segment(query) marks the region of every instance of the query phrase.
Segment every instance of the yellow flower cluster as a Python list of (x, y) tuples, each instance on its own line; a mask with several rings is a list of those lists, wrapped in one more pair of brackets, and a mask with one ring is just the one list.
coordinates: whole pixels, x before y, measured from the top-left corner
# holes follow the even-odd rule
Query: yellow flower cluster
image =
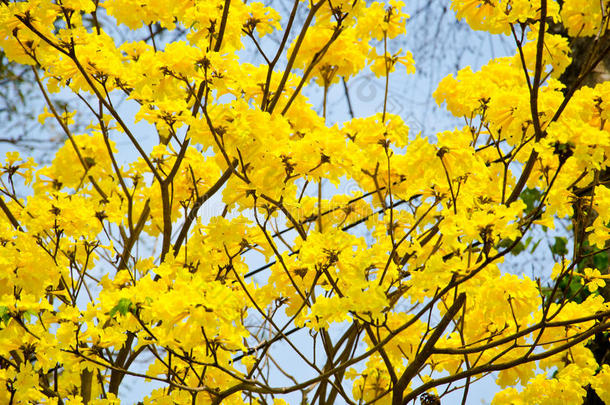
[[(442, 386), (500, 371), (496, 382), (504, 388), (493, 403), (577, 403), (589, 384), (605, 400), (610, 396), (608, 367), (599, 368), (586, 343), (609, 328), (610, 307), (602, 295), (608, 271), (585, 262), (584, 248), (606, 251), (610, 238), (610, 192), (606, 186), (610, 154), (610, 84), (568, 88), (558, 80), (571, 63), (570, 39), (546, 31), (551, 20), (563, 24), (570, 36), (602, 36), (609, 22), (607, 2), (535, 0), (454, 0), (451, 7), (475, 29), (514, 35), (516, 55), (493, 60), (476, 72), (467, 67), (441, 81), (433, 97), (466, 125), (425, 138), (411, 133), (404, 119), (385, 110), (330, 126), (326, 122), (328, 88), (369, 69), (390, 86), (390, 74), (400, 64), (413, 74), (415, 64), (410, 51), (389, 52), (391, 41), (405, 33), (405, 5), (399, 1), (295, 1), (291, 9), (281, 12), (260, 2), (219, 0), (61, 0), (29, 0), (0, 4), (0, 47), (13, 62), (31, 65), (46, 105), (39, 118), (40, 125), (54, 125), (67, 139), (50, 164), (37, 169), (32, 159), (8, 152), (0, 167), (0, 403), (119, 404), (121, 385), (132, 378), (155, 382), (157, 388), (141, 399), (144, 404), (219, 404), (284, 403), (280, 395), (313, 390), (319, 403), (347, 402), (407, 403)], [(539, 225), (551, 228), (564, 217), (572, 219), (579, 242), (554, 265), (549, 288), (531, 277), (507, 273), (502, 263)], [(76, 94), (80, 104), (75, 111), (55, 102), (56, 92)], [(306, 367), (315, 376), (302, 382), (283, 370), (285, 366)], [(317, 113), (320, 100), (304, 96), (312, 82), (323, 88), (322, 113)], [(283, 372), (294, 385), (284, 386), (265, 377)], [(304, 345), (292, 337), (302, 330)], [(343, 378), (351, 380), (351, 390), (344, 390)], [(74, 122), (90, 122), (85, 130)]]

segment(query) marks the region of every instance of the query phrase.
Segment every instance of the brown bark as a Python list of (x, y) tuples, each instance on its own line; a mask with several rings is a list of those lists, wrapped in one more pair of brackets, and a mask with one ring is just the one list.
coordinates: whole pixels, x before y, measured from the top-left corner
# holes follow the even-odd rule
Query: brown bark
[[(572, 62), (560, 77), (560, 81), (566, 85), (566, 93), (575, 86), (579, 88), (585, 86), (593, 87), (600, 83), (610, 80), (610, 54), (606, 55), (600, 62), (591, 68), (594, 53), (606, 48), (610, 43), (610, 30), (600, 37), (598, 46), (594, 46), (594, 37), (572, 38), (570, 43)], [(580, 189), (573, 190), (575, 195), (573, 225), (574, 251), (581, 257), (594, 252), (593, 248), (585, 244), (588, 234), (585, 230), (592, 224), (596, 216), (595, 212), (589, 212), (589, 207), (587, 203), (592, 193), (594, 184)], [(588, 345), (599, 365), (610, 364), (610, 343), (607, 335), (603, 332), (595, 333), (595, 338)], [(587, 385), (587, 394), (583, 401), (583, 405), (604, 405), (604, 403), (591, 387)], [(548, 31), (567, 37), (566, 29), (560, 24), (551, 24)], [(599, 173), (598, 181), (601, 185), (610, 181), (610, 170), (606, 169)], [(606, 301), (610, 301), (610, 283), (604, 288), (599, 290)], [(582, 261), (584, 266), (592, 266), (592, 255)], [(592, 70), (585, 75), (583, 79), (579, 81), (580, 75), (588, 70)], [(608, 269), (601, 269), (601, 273), (608, 274)]]

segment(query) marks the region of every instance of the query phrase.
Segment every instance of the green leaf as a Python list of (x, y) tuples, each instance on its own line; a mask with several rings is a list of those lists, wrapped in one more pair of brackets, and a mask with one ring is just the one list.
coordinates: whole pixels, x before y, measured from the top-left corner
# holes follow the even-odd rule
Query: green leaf
[(596, 268), (600, 270), (607, 270), (609, 265), (608, 252), (604, 251), (597, 254), (593, 256), (593, 263)]
[(589, 291), (585, 287), (583, 290), (583, 284), (581, 281), (581, 277), (575, 277), (572, 281), (569, 286), (569, 293), (568, 298), (572, 297), (571, 299), (575, 302), (581, 304), (586, 298), (586, 297), (590, 295)]
[(540, 239), (536, 241), (533, 245), (530, 251), (530, 253), (534, 253), (540, 243), (542, 239)]
[(567, 248), (567, 244), (568, 242), (567, 238), (563, 237), (555, 237), (555, 242), (553, 246), (551, 246), (551, 252), (555, 255), (560, 256), (564, 256), (568, 254), (569, 252)]
[[(545, 296), (545, 299), (549, 299), (551, 295), (553, 292), (553, 288), (549, 287), (542, 287), (541, 289), (541, 293), (544, 298)], [(555, 294), (555, 298), (556, 296), (558, 294)]]
[(559, 284), (559, 288), (563, 291), (563, 297), (580, 304), (587, 298), (590, 294), (587, 288), (583, 288), (582, 276), (574, 273), (573, 277), (567, 277), (563, 278)]
[(4, 306), (0, 306), (0, 321), (6, 325), (11, 317), (8, 307)]
[(525, 246), (521, 241), (516, 244), (511, 252), (512, 255), (518, 255), (523, 251), (525, 250)]
[(111, 309), (109, 313), (109, 315), (112, 319), (117, 313), (117, 312), (121, 315), (126, 315), (130, 310), (133, 305), (131, 301), (127, 298), (121, 298), (116, 306)]
[(31, 322), (32, 320), (32, 318), (36, 318), (38, 315), (35, 311), (31, 310), (27, 310), (23, 313), (23, 317), (27, 322)]
[(540, 199), (542, 195), (541, 191), (537, 189), (526, 188), (521, 194), (520, 196), (523, 201), (526, 205), (526, 213), (528, 214), (532, 212), (536, 205), (536, 204)]
[(507, 248), (512, 245), (513, 241), (512, 239), (506, 238), (506, 239), (499, 240), (501, 241), (497, 244), (496, 248)]

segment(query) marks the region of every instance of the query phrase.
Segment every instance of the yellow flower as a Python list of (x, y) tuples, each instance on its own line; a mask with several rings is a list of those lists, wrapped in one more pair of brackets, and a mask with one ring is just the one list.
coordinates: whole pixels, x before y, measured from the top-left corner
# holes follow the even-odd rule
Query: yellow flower
[(598, 269), (590, 268), (584, 268), (584, 274), (583, 279), (580, 281), (585, 284), (590, 292), (594, 292), (599, 288), (605, 287), (606, 283), (603, 279), (601, 274)]

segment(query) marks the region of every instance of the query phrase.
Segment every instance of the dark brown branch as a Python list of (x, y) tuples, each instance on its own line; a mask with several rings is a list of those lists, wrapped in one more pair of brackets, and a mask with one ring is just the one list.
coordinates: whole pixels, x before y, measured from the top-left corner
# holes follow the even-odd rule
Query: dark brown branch
[(466, 294), (462, 291), (438, 324), (422, 349), (416, 357), (411, 362), (403, 373), (393, 389), (392, 405), (398, 405), (403, 404), (403, 394), (409, 383), (417, 374), (428, 358), (433, 354), (434, 346), (440, 338), (449, 324), (460, 310), (466, 299)]
[(187, 235), (191, 225), (197, 215), (199, 208), (210, 198), (217, 193), (230, 177), (237, 165), (237, 160), (235, 160), (232, 168), (228, 168), (218, 180), (215, 184), (210, 187), (205, 193), (197, 198), (193, 206), (185, 219), (185, 222), (182, 227), (179, 235), (174, 245), (174, 255), (177, 255)]

